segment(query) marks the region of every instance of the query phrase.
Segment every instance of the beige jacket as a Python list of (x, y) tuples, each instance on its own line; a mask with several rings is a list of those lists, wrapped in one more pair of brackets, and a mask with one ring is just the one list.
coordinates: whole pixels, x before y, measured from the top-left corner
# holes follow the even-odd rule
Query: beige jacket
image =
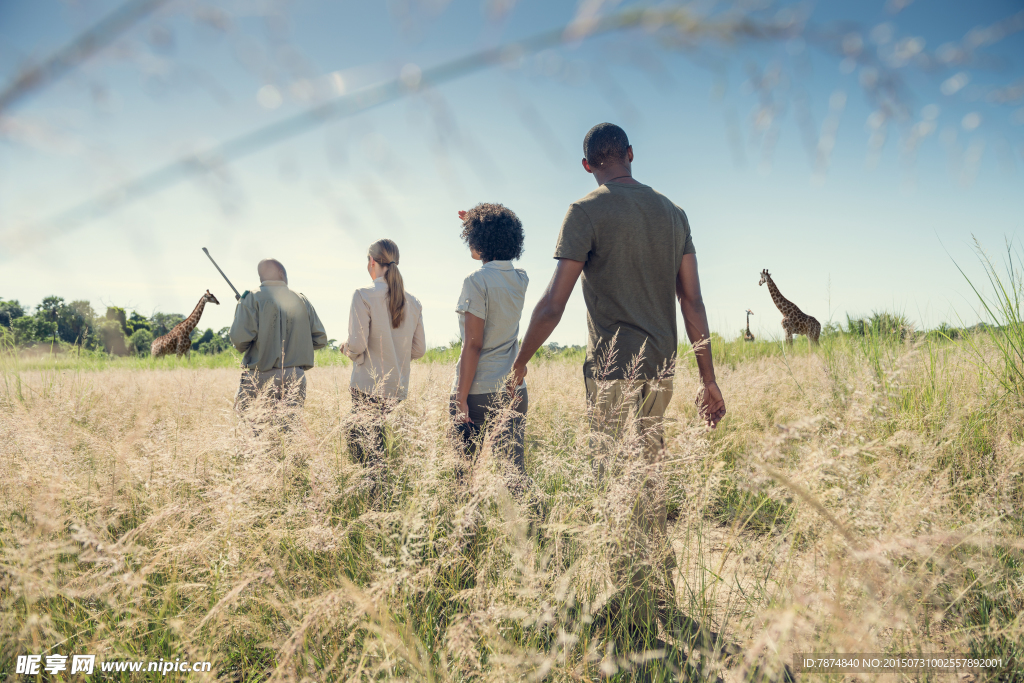
[(393, 330), (387, 303), (388, 286), (382, 277), (374, 280), (372, 285), (355, 290), (351, 305), (348, 340), (342, 349), (354, 362), (351, 380), (351, 387), (368, 394), (403, 400), (407, 397), (411, 360), (422, 357), (426, 350), (420, 301), (405, 291), (406, 308), (402, 326)]
[[(280, 367), (298, 367), (308, 369), (314, 366), (314, 350), (326, 347), (328, 339), (324, 328), (313, 307), (303, 295), (290, 290), (283, 281), (262, 281), (259, 291), (246, 293), (236, 306), (235, 317), (229, 333), (229, 339), (237, 350), (244, 353), (243, 367), (265, 371)], [(284, 354), (284, 362), (282, 366), (282, 350)]]

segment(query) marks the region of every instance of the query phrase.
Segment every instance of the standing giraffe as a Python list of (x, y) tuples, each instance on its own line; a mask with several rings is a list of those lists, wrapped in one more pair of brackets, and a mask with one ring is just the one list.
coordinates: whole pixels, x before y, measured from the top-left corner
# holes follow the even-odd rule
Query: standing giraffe
[(751, 332), (749, 326), (749, 317), (755, 314), (748, 308), (746, 312), (747, 316), (747, 320), (746, 329), (744, 336), (744, 341), (749, 342), (755, 341), (755, 337)]
[(207, 289), (206, 293), (202, 296), (194, 310), (188, 317), (176, 325), (170, 332), (157, 338), (152, 342), (151, 353), (154, 358), (173, 353), (179, 358), (186, 353), (190, 356), (191, 348), (191, 333), (197, 326), (207, 302), (211, 302), (219, 305), (219, 300)]
[(804, 334), (816, 345), (819, 340), (821, 325), (815, 318), (804, 313), (793, 303), (784, 298), (772, 279), (767, 269), (762, 271), (759, 286), (768, 283), (770, 293), (775, 304), (783, 315), (782, 325), (786, 333), (785, 338), (786, 342), (792, 344), (792, 334)]

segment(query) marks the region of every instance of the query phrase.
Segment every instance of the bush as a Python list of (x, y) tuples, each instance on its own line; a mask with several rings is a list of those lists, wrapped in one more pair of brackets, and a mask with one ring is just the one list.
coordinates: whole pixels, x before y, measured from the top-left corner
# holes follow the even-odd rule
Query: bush
[(914, 325), (904, 314), (881, 311), (873, 311), (870, 317), (864, 318), (851, 318), (848, 314), (846, 333), (855, 336), (868, 336), (903, 340), (907, 337), (913, 335)]
[(23, 316), (12, 320), (12, 327), (16, 344), (28, 344), (34, 342), (50, 341), (54, 339), (58, 324), (35, 316)]
[(17, 300), (4, 301), (0, 300), (0, 326), (10, 328), (14, 319), (21, 317), (25, 315), (25, 311)]
[(129, 351), (125, 340), (120, 321), (116, 319), (105, 319), (98, 322), (98, 327), (97, 331), (105, 352), (115, 355), (128, 355)]
[(88, 301), (76, 300), (69, 304), (63, 305), (57, 310), (57, 334), (63, 341), (81, 346), (85, 346), (93, 341), (89, 337), (90, 328), (94, 325), (95, 313)]
[(215, 334), (211, 328), (209, 328), (199, 336), (198, 331), (193, 331), (192, 338), (192, 350), (208, 355), (217, 354), (232, 348), (228, 335), (230, 328), (225, 327)]
[(176, 313), (162, 313), (156, 312), (150, 318), (151, 330), (156, 337), (167, 334), (171, 329), (186, 317)]
[(154, 339), (153, 334), (147, 329), (143, 328), (135, 331), (128, 340), (128, 350), (138, 356), (146, 356), (150, 355), (152, 343)]
[(138, 331), (142, 329), (152, 331), (152, 324), (148, 319), (134, 311), (133, 311), (126, 321), (126, 329), (129, 336), (133, 335)]

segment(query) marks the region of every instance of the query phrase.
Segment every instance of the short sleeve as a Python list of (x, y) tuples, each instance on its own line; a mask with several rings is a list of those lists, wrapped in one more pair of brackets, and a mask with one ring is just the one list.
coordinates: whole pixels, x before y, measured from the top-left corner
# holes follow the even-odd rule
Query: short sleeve
[(578, 204), (572, 204), (567, 212), (562, 224), (555, 250), (554, 258), (563, 258), (583, 262), (587, 262), (594, 246), (594, 231), (590, 218)]
[(465, 278), (459, 300), (455, 311), (461, 313), (469, 313), (481, 319), (486, 319), (486, 297), (484, 287), (472, 273)]
[(685, 236), (684, 237), (684, 242), (683, 255), (690, 254), (695, 254), (695, 248), (692, 239), (692, 235), (690, 225), (688, 221), (688, 218), (682, 208), (676, 207), (682, 215), (682, 219), (683, 223)]

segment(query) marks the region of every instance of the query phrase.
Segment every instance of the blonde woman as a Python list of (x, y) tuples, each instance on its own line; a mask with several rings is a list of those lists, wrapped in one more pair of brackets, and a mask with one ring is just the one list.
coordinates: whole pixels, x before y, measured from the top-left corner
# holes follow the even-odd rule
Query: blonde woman
[(392, 240), (382, 239), (370, 245), (367, 258), (367, 271), (372, 281), (371, 285), (355, 290), (351, 306), (348, 338), (341, 350), (353, 360), (351, 383), (353, 426), (349, 433), (349, 451), (358, 462), (370, 465), (381, 464), (384, 447), (383, 419), (399, 402), (407, 397), (411, 360), (424, 356), (425, 344), (421, 303), (405, 290), (402, 276), (399, 271), (399, 249)]

